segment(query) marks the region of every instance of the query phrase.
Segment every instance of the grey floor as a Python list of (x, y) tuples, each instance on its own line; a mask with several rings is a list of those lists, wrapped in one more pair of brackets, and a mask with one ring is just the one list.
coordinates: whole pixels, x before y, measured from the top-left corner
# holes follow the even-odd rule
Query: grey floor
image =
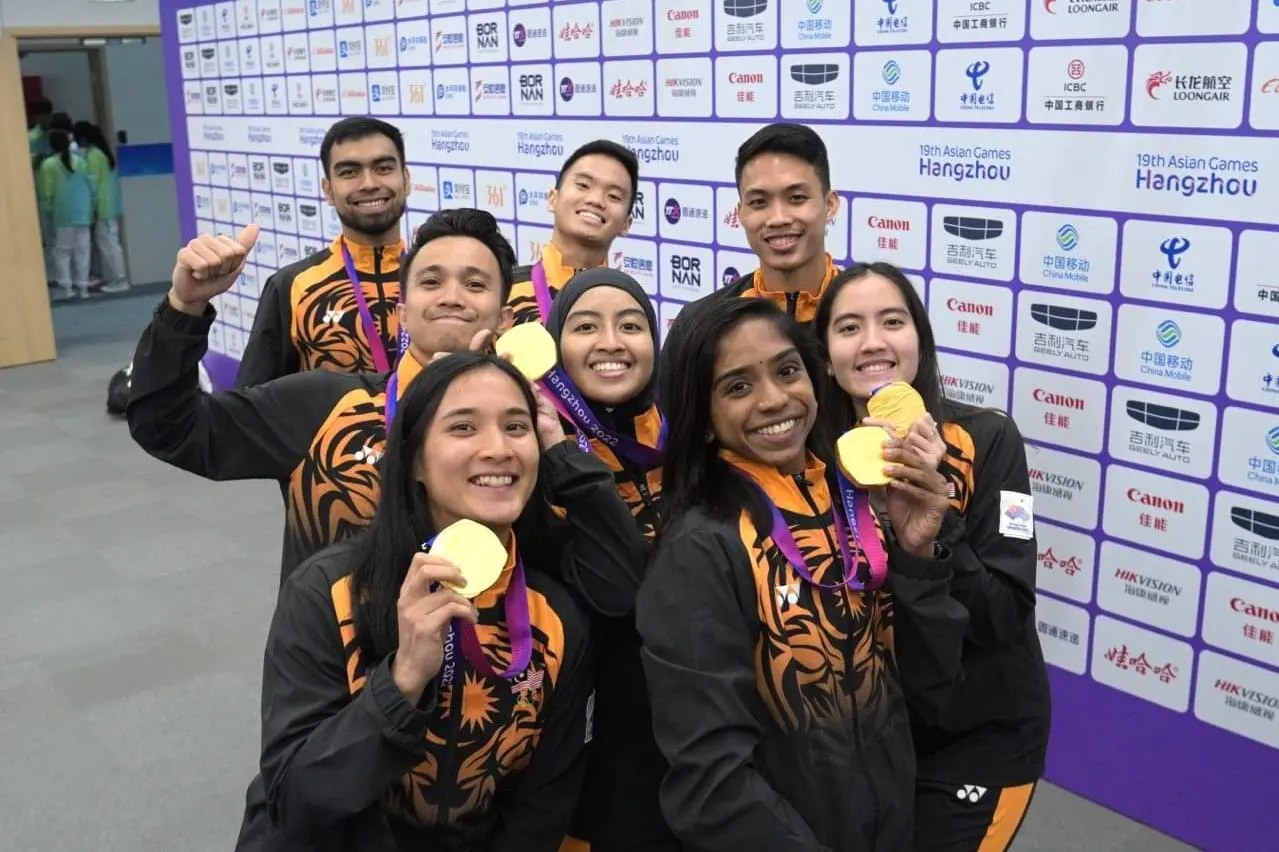
[[(105, 383), (127, 359), (163, 288), (152, 287), (143, 295), (104, 298), (55, 307), (59, 361), (0, 371), (0, 701), (0, 848), (7, 850), (172, 850), (230, 850), (237, 834), (245, 786), (256, 767), (261, 649), (274, 600), (281, 515), (278, 492), (271, 483), (213, 484), (150, 460), (130, 442), (125, 425), (105, 414)], [(1188, 847), (1056, 787), (1040, 790), (1016, 848), (1018, 852), (1080, 850), (1180, 850)]]

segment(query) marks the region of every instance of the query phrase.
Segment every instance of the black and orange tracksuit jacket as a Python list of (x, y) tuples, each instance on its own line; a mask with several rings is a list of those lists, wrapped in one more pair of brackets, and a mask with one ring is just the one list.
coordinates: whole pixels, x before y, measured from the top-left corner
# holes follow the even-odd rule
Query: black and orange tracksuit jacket
[[(279, 270), (268, 279), (263, 288), (255, 320), (241, 359), (236, 382), (239, 388), (252, 387), (283, 376), (318, 368), (341, 373), (373, 372), (376, 368), (351, 282), (344, 264), (339, 236), (328, 247)], [(394, 364), (398, 347), (399, 322), (396, 307), (400, 296), (399, 273), (403, 242), (378, 248), (345, 241), (361, 279), (360, 284), (390, 364)]]
[[(662, 810), (683, 844), (700, 852), (749, 850), (763, 852), (854, 852), (910, 849), (912, 841), (915, 762), (906, 701), (937, 708), (952, 691), (965, 622), (962, 610), (950, 597), (951, 557), (921, 558), (899, 548), (890, 534), (885, 537), (889, 581), (878, 591), (825, 590), (804, 581), (744, 508), (738, 519), (724, 522), (696, 508), (673, 521), (663, 534), (636, 607), (658, 743), (671, 765), (661, 789)], [(782, 513), (816, 581), (829, 584), (842, 578), (826, 467), (811, 455), (806, 473), (794, 477), (726, 452), (722, 455), (758, 480)]]
[[(556, 555), (524, 553), (533, 644), (529, 670), (512, 681), (484, 677), (462, 659), (452, 686), (431, 681), (418, 705), (411, 705), (392, 680), (390, 660), (365, 660), (355, 633), (351, 578), (358, 556), (354, 542), (347, 540), (309, 559), (282, 588), (265, 651), (262, 706), (263, 744), (259, 776), (250, 784), (238, 852), (421, 852), (556, 852), (578, 797), (590, 731), (591, 653), (587, 619), (566, 588), (534, 565)], [(509, 665), (512, 651), (503, 604), (514, 564), (514, 550), (497, 584), (473, 600), (480, 614), (476, 631), (487, 660), (499, 671)]]
[[(515, 268), (513, 275), (513, 284), (505, 304), (513, 310), (513, 326), (526, 322), (543, 322), (548, 318), (541, 316), (532, 279), (532, 265), (523, 265)], [(561, 253), (549, 240), (542, 248), (541, 257), (549, 291), (552, 300), (578, 270), (564, 264)]]
[[(624, 618), (594, 618), (592, 626), (597, 651), (595, 736), (590, 749), (586, 779), (572, 834), (605, 849), (616, 846), (659, 852), (679, 848), (662, 815), (657, 793), (667, 765), (652, 736), (652, 716), (640, 656), (641, 641), (632, 616)], [(661, 467), (642, 471), (632, 462), (618, 457), (598, 439), (591, 439), (592, 451), (613, 471), (617, 493), (629, 508), (647, 541), (653, 542), (662, 512)], [(608, 425), (647, 446), (657, 446), (661, 422), (660, 412), (654, 404), (626, 423), (613, 420)]]
[(831, 256), (826, 254), (826, 267), (821, 285), (817, 292), (800, 291), (786, 292), (769, 287), (760, 268), (743, 275), (724, 287), (703, 298), (760, 298), (770, 300), (795, 320), (803, 329), (810, 329), (815, 319), (817, 308), (827, 287), (840, 270), (835, 266)]
[[(215, 314), (211, 306), (200, 318), (172, 309), (165, 297), (135, 351), (128, 419), (133, 439), (153, 457), (210, 480), (266, 479), (280, 482), (287, 498), (281, 570), (282, 582), (309, 555), (366, 527), (375, 512), (380, 490), (378, 463), (386, 442), (385, 403), (389, 373), (342, 374), (318, 369), (291, 375), (252, 388), (205, 394), (198, 387), (198, 366), (207, 349), (208, 331)], [(563, 509), (563, 521), (547, 508), (547, 524), (569, 538), (564, 580), (598, 611), (619, 615), (631, 612), (645, 559), (644, 542), (636, 533), (628, 510), (616, 500), (612, 474), (600, 460), (565, 441), (544, 451), (539, 474), (552, 501)], [(411, 355), (400, 360), (398, 385), (401, 395), (422, 368)]]
[(946, 401), (942, 433), (948, 450), (939, 468), (952, 486), (951, 508), (944, 520), (939, 541), (949, 549), (954, 572), (950, 594), (966, 608), (969, 618), (962, 651), (963, 677), (945, 710), (933, 724), (915, 719), (915, 740), (920, 779), (992, 787), (1018, 786), (1038, 780), (1043, 775), (1050, 725), (1050, 691), (1035, 621), (1037, 542), (1000, 534), (1001, 490), (1031, 495), (1024, 441), (1013, 420), (1001, 412)]

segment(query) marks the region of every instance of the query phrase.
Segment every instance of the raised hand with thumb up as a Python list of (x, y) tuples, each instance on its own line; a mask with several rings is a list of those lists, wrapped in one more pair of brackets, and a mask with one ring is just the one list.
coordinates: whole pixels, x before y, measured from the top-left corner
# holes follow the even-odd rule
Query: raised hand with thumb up
[(231, 288), (241, 273), (248, 257), (258, 238), (260, 228), (254, 224), (244, 228), (237, 237), (202, 235), (192, 240), (178, 252), (171, 279), (171, 289), (168, 296), (170, 304), (177, 310), (196, 316), (202, 315), (211, 299)]

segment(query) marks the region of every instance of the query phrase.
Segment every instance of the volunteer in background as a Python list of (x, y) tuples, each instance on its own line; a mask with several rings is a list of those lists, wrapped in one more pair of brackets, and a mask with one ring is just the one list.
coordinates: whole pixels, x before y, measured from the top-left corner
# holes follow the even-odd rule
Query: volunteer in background
[[(896, 441), (885, 449), (886, 521), (881, 530), (864, 489), (842, 489), (834, 479), (834, 452), (819, 419), (817, 379), (825, 373), (813, 340), (773, 303), (753, 298), (698, 301), (680, 313), (666, 337), (663, 356), (682, 368), (660, 374), (659, 401), (670, 422), (663, 479), (668, 519), (636, 606), (657, 742), (671, 765), (661, 787), (662, 810), (680, 841), (697, 850), (818, 850), (858, 852), (910, 849), (916, 772), (906, 700), (933, 706), (950, 694), (958, 668), (958, 647), (965, 625), (962, 608), (948, 596), (952, 558), (935, 540), (947, 505), (945, 480), (916, 449)], [(912, 634), (910, 657), (901, 651), (906, 632)]]
[(609, 251), (614, 240), (629, 230), (638, 189), (639, 167), (635, 153), (610, 140), (595, 140), (580, 147), (566, 159), (557, 176), (555, 187), (549, 194), (547, 204), (555, 219), (552, 234), (534, 265), (518, 267), (509, 302), (515, 324), (531, 321), (546, 322), (553, 298), (576, 271), (608, 265)]
[[(661, 477), (663, 418), (656, 404), (657, 319), (650, 299), (633, 277), (608, 267), (578, 271), (556, 295), (546, 327), (557, 342), (560, 367), (576, 400), (562, 408), (581, 448), (598, 456), (613, 471), (618, 497), (626, 503), (644, 537), (652, 542), (662, 514)], [(653, 738), (651, 712), (639, 654), (640, 642), (632, 611), (620, 618), (594, 617), (593, 632), (597, 660), (595, 682), (595, 728), (583, 792), (566, 852), (590, 847), (591, 852), (679, 852), (680, 846), (666, 825), (658, 801), (658, 790), (666, 764)], [(558, 376), (552, 385), (567, 386)]]
[[(279, 850), (484, 850), (488, 852), (555, 852), (566, 830), (580, 789), (590, 728), (588, 705), (592, 675), (588, 621), (573, 597), (555, 577), (564, 574), (566, 541), (545, 536), (540, 503), (546, 494), (537, 423), (542, 414), (528, 382), (510, 364), (491, 355), (464, 352), (428, 365), (401, 398), (389, 433), (378, 509), (367, 532), (309, 558), (281, 590), (264, 655), (261, 771), (249, 788), (238, 851)], [(424, 550), (436, 534), (458, 520), (474, 521), (497, 535), (506, 561), (494, 584), (469, 600), (439, 583), (461, 584), (478, 576)]]
[(50, 130), (49, 143), (54, 153), (45, 159), (38, 172), (38, 196), (42, 218), (48, 222), (53, 232), (52, 267), (53, 299), (89, 298), (89, 278), (91, 255), (91, 231), (96, 200), (94, 187), (85, 159), (71, 151), (72, 136), (63, 130)]
[(769, 299), (785, 311), (804, 328), (810, 328), (820, 296), (838, 270), (825, 246), (826, 231), (838, 212), (839, 196), (831, 189), (830, 168), (826, 146), (815, 130), (799, 124), (777, 123), (761, 128), (740, 146), (736, 156), (735, 177), (739, 193), (738, 218), (760, 266), (706, 298), (748, 297)]
[[(287, 502), (280, 582), (308, 556), (367, 527), (377, 504), (388, 423), (399, 398), (434, 355), (485, 347), (509, 313), (502, 307), (510, 286), (515, 254), (490, 213), (470, 208), (438, 212), (419, 228), (401, 274), (406, 298), (397, 308), (410, 345), (394, 371), (350, 374), (311, 369), (250, 388), (207, 394), (197, 388), (197, 366), (207, 350), (209, 329), (216, 314), (208, 301), (233, 285), (258, 234), (254, 225), (235, 238), (202, 235), (178, 253), (170, 291), (140, 339), (133, 362), (132, 387), (127, 413), (132, 438), (153, 457), (211, 480), (273, 479), (280, 482)], [(566, 515), (562, 521), (548, 513), (547, 527), (575, 539), (567, 582), (607, 613), (622, 615), (632, 609), (645, 551), (626, 506), (616, 499), (611, 473), (600, 460), (568, 443), (548, 401), (541, 475)]]
[(914, 425), (906, 440), (921, 446), (940, 435), (944, 441), (934, 461), (949, 485), (950, 499), (937, 539), (951, 552), (954, 572), (950, 595), (966, 609), (968, 624), (962, 647), (963, 680), (936, 722), (915, 718), (913, 727), (918, 766), (915, 850), (926, 852), (1001, 852), (1012, 844), (1044, 770), (1050, 723), (1050, 692), (1035, 621), (1037, 545), (1025, 445), (1015, 422), (1001, 411), (953, 402), (943, 396), (933, 332), (924, 306), (904, 273), (888, 263), (857, 263), (835, 278), (819, 305), (816, 324), (840, 398), (827, 408), (833, 428), (843, 431), (867, 417), (867, 399), (877, 386), (892, 381), (909, 382), (925, 401), (933, 422)]
[(400, 298), (399, 270), (404, 247), (400, 226), (410, 185), (402, 135), (396, 126), (372, 117), (344, 118), (330, 127), (321, 144), (322, 188), (326, 201), (334, 208), (341, 223), (341, 234), (326, 248), (277, 271), (264, 283), (254, 324), (239, 364), (237, 387), (248, 388), (285, 375), (317, 368), (342, 373), (385, 372), (394, 367), (399, 355), (399, 322), (396, 306)]
[(100, 127), (85, 120), (75, 123), (74, 136), (83, 153), (96, 192), (96, 204), (93, 237), (100, 261), (104, 293), (120, 293), (130, 290), (123, 248), (120, 243), (119, 227), (122, 210), (116, 159)]

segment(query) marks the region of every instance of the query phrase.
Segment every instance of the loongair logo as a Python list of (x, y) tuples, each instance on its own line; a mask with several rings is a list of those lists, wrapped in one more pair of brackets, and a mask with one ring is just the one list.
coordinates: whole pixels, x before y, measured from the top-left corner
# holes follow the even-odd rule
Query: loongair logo
[(1050, 14), (1055, 14), (1055, 5), (1058, 0), (1043, 0), (1043, 6), (1046, 12)]
[(682, 217), (682, 208), (677, 199), (669, 198), (664, 205), (664, 215), (669, 224), (673, 225), (679, 222)]
[(886, 84), (893, 86), (897, 84), (901, 77), (901, 69), (898, 63), (894, 60), (889, 60), (883, 65), (882, 72), (882, 78)]
[(1268, 79), (1260, 86), (1260, 93), (1270, 95), (1279, 94), (1279, 77), (1273, 77)]
[(1145, 85), (1145, 89), (1148, 96), (1152, 99), (1159, 99), (1157, 92), (1159, 88), (1171, 82), (1172, 78), (1171, 72), (1165, 71), (1156, 71), (1148, 75)]
[(979, 60), (970, 64), (966, 70), (966, 74), (970, 81), (974, 91), (980, 91), (982, 87), (985, 75), (990, 71), (990, 62), (983, 60)]
[(1174, 270), (1179, 268), (1182, 260), (1182, 255), (1189, 250), (1191, 244), (1188, 238), (1182, 237), (1171, 237), (1161, 243), (1159, 250), (1167, 259), (1170, 268)]
[(1166, 348), (1171, 348), (1176, 346), (1182, 339), (1182, 333), (1177, 323), (1172, 320), (1165, 320), (1157, 326), (1156, 333), (1156, 337), (1159, 343)]
[(1068, 223), (1061, 226), (1058, 230), (1056, 236), (1056, 240), (1059, 247), (1065, 251), (1073, 251), (1077, 246), (1079, 242), (1079, 233), (1073, 224)]

